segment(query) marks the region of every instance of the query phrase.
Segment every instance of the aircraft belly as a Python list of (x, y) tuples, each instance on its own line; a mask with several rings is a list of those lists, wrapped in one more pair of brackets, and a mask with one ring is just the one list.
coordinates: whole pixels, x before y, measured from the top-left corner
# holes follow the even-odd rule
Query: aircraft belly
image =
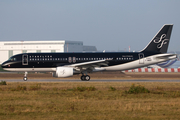
[(52, 72), (56, 71), (56, 68), (4, 68), (4, 70), (11, 71), (15, 71), (22, 72), (26, 71), (27, 72)]
[[(104, 69), (108, 71), (113, 71), (114, 69), (114, 71), (118, 70), (122, 71), (123, 70), (127, 70), (132, 69), (139, 68), (155, 64), (166, 61), (172, 59), (173, 59), (176, 57), (174, 56), (164, 59), (154, 59), (158, 56), (160, 55), (154, 55), (150, 57), (142, 58), (143, 59), (144, 59), (143, 65), (141, 62), (140, 64), (140, 60), (142, 59), (140, 59), (130, 62), (118, 65), (106, 67), (103, 67)], [(151, 58), (150, 62), (149, 60), (148, 62), (148, 58)]]
[[(123, 64), (113, 66), (105, 67), (104, 68), (108, 71), (112, 71), (115, 70), (113, 71), (120, 70), (125, 70), (139, 67), (142, 65), (139, 64), (139, 60), (137, 60), (135, 61)], [(144, 64), (143, 65), (144, 67)]]

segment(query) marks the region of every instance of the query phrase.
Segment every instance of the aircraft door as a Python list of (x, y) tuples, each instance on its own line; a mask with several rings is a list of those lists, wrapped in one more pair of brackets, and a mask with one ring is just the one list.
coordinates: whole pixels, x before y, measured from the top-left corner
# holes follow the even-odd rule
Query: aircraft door
[(144, 64), (144, 55), (145, 54), (141, 53), (139, 55), (139, 64)]
[(22, 65), (28, 65), (28, 56), (29, 55), (26, 54), (22, 55)]
[(69, 63), (75, 63), (76, 61), (76, 57), (69, 57), (68, 60)]

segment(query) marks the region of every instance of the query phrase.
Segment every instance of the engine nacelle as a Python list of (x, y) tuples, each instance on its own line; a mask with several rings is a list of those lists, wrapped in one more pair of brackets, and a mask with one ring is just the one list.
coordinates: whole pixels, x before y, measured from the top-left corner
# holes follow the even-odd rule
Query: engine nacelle
[(73, 68), (67, 67), (57, 67), (56, 69), (56, 73), (52, 76), (55, 77), (68, 77), (73, 76)]

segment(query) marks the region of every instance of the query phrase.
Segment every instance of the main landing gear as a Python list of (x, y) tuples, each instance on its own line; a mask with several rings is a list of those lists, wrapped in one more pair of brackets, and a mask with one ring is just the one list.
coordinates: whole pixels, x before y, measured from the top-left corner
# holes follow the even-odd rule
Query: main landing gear
[(28, 80), (27, 76), (28, 72), (25, 72), (23, 80), (26, 81)]
[(82, 75), (81, 78), (82, 81), (89, 81), (90, 80), (90, 76), (88, 75)]

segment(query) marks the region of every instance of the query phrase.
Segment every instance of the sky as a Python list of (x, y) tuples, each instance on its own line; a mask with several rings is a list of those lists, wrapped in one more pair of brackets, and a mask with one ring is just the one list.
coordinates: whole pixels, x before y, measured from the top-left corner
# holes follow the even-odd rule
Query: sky
[(180, 1), (178, 0), (0, 0), (0, 41), (16, 41), (39, 40), (58, 40), (79, 41), (83, 41), (84, 45), (89, 45), (96, 46), (99, 51), (128, 51), (130, 45), (132, 51), (138, 51), (144, 48), (156, 34), (164, 24), (174, 24), (168, 51), (180, 51), (180, 42), (179, 38), (180, 28)]

